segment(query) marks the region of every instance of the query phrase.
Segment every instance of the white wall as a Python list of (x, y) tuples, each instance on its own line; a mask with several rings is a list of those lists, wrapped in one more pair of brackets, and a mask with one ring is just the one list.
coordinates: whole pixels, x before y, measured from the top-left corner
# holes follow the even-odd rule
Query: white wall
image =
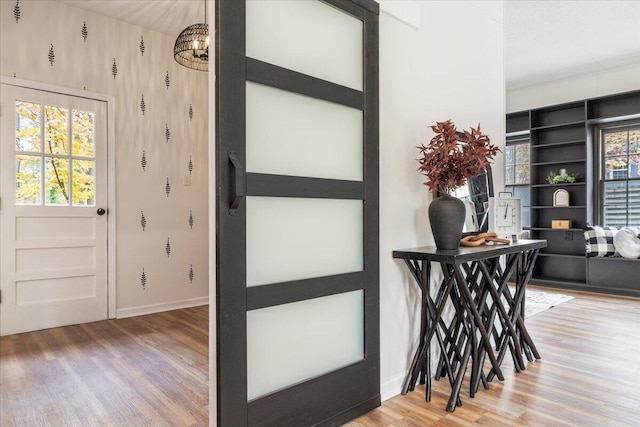
[[(206, 304), (208, 296), (207, 127), (207, 74), (182, 67), (173, 60), (173, 37), (52, 1), (21, 1), (19, 22), (14, 18), (15, 1), (0, 1), (0, 75), (114, 96), (115, 100), (115, 126), (116, 228), (117, 308), (118, 316), (126, 316), (196, 304)], [(192, 186), (181, 185), (191, 157), (193, 163)], [(49, 51), (52, 44), (55, 57), (52, 64), (49, 60)], [(141, 212), (145, 212), (146, 228), (142, 229)], [(169, 257), (164, 249), (169, 238), (171, 249)], [(170, 196), (165, 193), (166, 179), (170, 182)], [(165, 139), (165, 126), (170, 128), (170, 140)], [(139, 106), (143, 95), (145, 103), (144, 115)], [(141, 164), (143, 150), (147, 163), (145, 170)], [(193, 229), (189, 224), (190, 210), (194, 218)], [(82, 35), (83, 22), (87, 30), (86, 41)], [(194, 273), (193, 282), (188, 276), (192, 265)], [(146, 279), (144, 288), (141, 279), (143, 267)], [(112, 68), (115, 60), (117, 69), (115, 77)], [(141, 36), (144, 41), (144, 51), (140, 49)], [(194, 117), (188, 117), (191, 104)], [(169, 86), (164, 82), (168, 72)]]
[[(386, 399), (400, 392), (401, 383), (410, 362), (410, 355), (417, 345), (419, 322), (418, 314), (419, 294), (403, 263), (392, 259), (392, 250), (434, 244), (427, 217), (427, 207), (431, 199), (421, 175), (416, 172), (418, 152), (416, 146), (434, 136), (428, 126), (438, 121), (452, 119), (460, 129), (479, 124), (496, 145), (504, 146), (504, 116), (503, 3), (499, 1), (447, 1), (405, 2), (405, 8), (395, 5), (399, 1), (389, 0), (394, 6), (391, 10), (381, 0), (380, 33), (380, 241), (381, 379), (382, 398)], [(503, 156), (499, 155), (493, 167), (496, 191), (503, 187)], [(394, 13), (419, 11), (419, 20), (394, 17), (384, 10)]]
[(506, 98), (507, 112), (515, 112), (574, 101), (626, 92), (640, 89), (640, 64), (602, 72), (582, 75), (538, 85), (511, 90), (507, 90)]

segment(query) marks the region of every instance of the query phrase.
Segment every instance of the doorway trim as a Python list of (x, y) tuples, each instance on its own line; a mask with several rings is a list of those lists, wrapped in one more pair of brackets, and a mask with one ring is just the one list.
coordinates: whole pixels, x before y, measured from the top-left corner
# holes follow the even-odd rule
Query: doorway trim
[(115, 108), (115, 96), (91, 92), (50, 84), (9, 77), (0, 75), (0, 83), (18, 87), (54, 93), (105, 102), (107, 107), (107, 197), (109, 213), (107, 224), (107, 287), (108, 309), (108, 319), (116, 319), (116, 258), (115, 254), (116, 242), (116, 223), (115, 170), (115, 124), (114, 120)]

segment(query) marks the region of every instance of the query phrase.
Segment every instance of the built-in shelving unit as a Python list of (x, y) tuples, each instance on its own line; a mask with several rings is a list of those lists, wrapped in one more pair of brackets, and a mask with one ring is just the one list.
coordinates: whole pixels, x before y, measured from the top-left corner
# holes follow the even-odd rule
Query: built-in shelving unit
[[(534, 280), (539, 279), (565, 280), (569, 278), (575, 282), (586, 283), (586, 271), (585, 248), (582, 232), (574, 230), (583, 228), (588, 222), (586, 205), (587, 199), (585, 180), (588, 172), (586, 161), (588, 154), (586, 120), (586, 102), (577, 102), (530, 111), (531, 129), (531, 156), (531, 210), (532, 238), (547, 240), (548, 246), (538, 261), (534, 274)], [(577, 174), (577, 183), (563, 184), (549, 184), (546, 179), (550, 172), (556, 172), (560, 169), (566, 169), (569, 174)], [(570, 196), (570, 207), (552, 207), (553, 193), (560, 188), (566, 189)], [(551, 229), (552, 220), (567, 219), (572, 221), (573, 230), (558, 230)]]
[[(595, 152), (593, 138), (594, 125), (640, 116), (640, 91), (627, 93), (551, 106), (508, 114), (506, 122), (507, 136), (530, 133), (530, 225), (531, 238), (547, 240), (548, 246), (540, 253), (531, 282), (539, 285), (575, 289), (589, 289), (589, 282), (583, 230), (588, 223), (594, 224), (597, 210), (595, 206), (594, 163)], [(569, 174), (579, 174), (576, 183), (549, 184), (546, 179), (550, 172), (556, 172), (565, 168)], [(569, 191), (570, 207), (552, 207), (553, 194), (559, 187)], [(558, 219), (572, 220), (572, 229), (551, 229), (552, 220)]]

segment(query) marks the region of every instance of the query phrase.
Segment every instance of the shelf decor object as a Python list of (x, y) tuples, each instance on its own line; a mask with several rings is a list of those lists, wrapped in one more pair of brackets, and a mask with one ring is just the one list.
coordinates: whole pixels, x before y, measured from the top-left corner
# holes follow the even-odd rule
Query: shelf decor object
[(553, 194), (553, 206), (556, 207), (569, 207), (570, 205), (570, 196), (569, 192), (565, 189), (560, 188), (562, 189), (557, 189)]
[(512, 237), (522, 232), (522, 201), (520, 198), (506, 197), (493, 197), (489, 199), (489, 230), (497, 233), (500, 237), (505, 236)]
[(552, 184), (575, 183), (577, 178), (577, 174), (568, 174), (566, 169), (560, 169), (558, 173), (554, 172), (555, 171), (550, 171), (547, 177), (547, 181)]
[(457, 132), (456, 127), (450, 119), (443, 122), (439, 122), (431, 128), (435, 135), (427, 145), (420, 145), (419, 171), (429, 179), (425, 184), (433, 191), (443, 193), (429, 204), (429, 218), (437, 249), (449, 250), (457, 249), (461, 238), (466, 214), (465, 204), (459, 199), (448, 195), (452, 190), (466, 184), (467, 180), (480, 174), (490, 166), (490, 162), (500, 150), (490, 143), (490, 138), (480, 131), (480, 124), (476, 129), (472, 128), (461, 135)]
[(552, 220), (552, 229), (568, 229), (572, 228), (572, 221), (567, 219), (559, 219), (557, 220)]
[(207, 17), (206, 0), (205, 1), (205, 23), (199, 23), (188, 26), (181, 32), (176, 40), (174, 47), (174, 57), (177, 62), (185, 67), (201, 71), (208, 71), (209, 45), (209, 30), (207, 22)]

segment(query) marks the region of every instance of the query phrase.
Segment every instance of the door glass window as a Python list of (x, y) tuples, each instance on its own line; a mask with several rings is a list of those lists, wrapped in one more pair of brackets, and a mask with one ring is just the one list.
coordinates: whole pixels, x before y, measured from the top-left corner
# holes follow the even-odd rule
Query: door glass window
[(95, 206), (95, 113), (49, 105), (46, 105), (17, 101), (15, 105), (15, 205), (78, 206)]

